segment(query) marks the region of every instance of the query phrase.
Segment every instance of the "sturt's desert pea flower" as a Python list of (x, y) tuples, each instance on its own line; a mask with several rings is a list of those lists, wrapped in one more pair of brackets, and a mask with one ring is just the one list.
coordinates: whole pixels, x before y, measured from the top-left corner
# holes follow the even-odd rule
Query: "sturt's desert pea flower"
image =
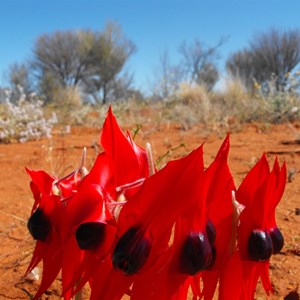
[(275, 220), (275, 209), (283, 194), (286, 181), (286, 165), (280, 166), (277, 158), (271, 171), (265, 154), (245, 177), (240, 186), (236, 187), (228, 165), (230, 142), (229, 133), (225, 138), (215, 158), (207, 168), (203, 165), (203, 144), (180, 159), (172, 160), (159, 170), (155, 169), (150, 149), (146, 150), (136, 144), (127, 131), (125, 135), (120, 128), (110, 106), (101, 131), (100, 142), (102, 149), (90, 170), (86, 170), (83, 163), (74, 172), (61, 179), (49, 175), (45, 172), (26, 169), (31, 179), (30, 185), (34, 200), (32, 211), (28, 223), (28, 229), (37, 243), (26, 274), (30, 273), (39, 263), (43, 262), (42, 282), (34, 299), (42, 295), (61, 271), (62, 275), (62, 295), (67, 300), (78, 293), (76, 297), (80, 299), (80, 291), (87, 282), (91, 288), (90, 300), (117, 300), (126, 295), (133, 300), (186, 300), (190, 289), (194, 299), (212, 299), (217, 292), (219, 300), (232, 299), (253, 299), (257, 282), (260, 277), (267, 294), (273, 292), (268, 273), (270, 256), (282, 250), (284, 240)]
[[(222, 299), (254, 299), (255, 288), (260, 277), (264, 288), (267, 294), (273, 291), (269, 276), (269, 262), (271, 255), (279, 252), (283, 246), (283, 238), (281, 233), (276, 224), (275, 217), (275, 209), (283, 194), (286, 182), (286, 167), (285, 163), (280, 167), (276, 157), (273, 168), (271, 172), (265, 153), (261, 158), (246, 176), (237, 190), (235, 195), (238, 202), (244, 207), (240, 214), (238, 230), (238, 247), (233, 255), (225, 266), (224, 285), (224, 295)], [(231, 284), (229, 279), (233, 275), (236, 279), (235, 284)]]
[[(82, 166), (64, 178), (60, 179), (53, 177), (42, 171), (27, 170), (32, 180), (30, 184), (35, 201), (32, 210), (32, 214), (28, 222), (28, 229), (37, 242), (33, 257), (26, 274), (30, 273), (37, 264), (42, 260), (44, 266), (41, 286), (35, 298), (40, 296), (50, 285), (62, 269), (62, 282), (65, 299), (69, 299), (75, 290), (72, 285), (83, 285), (90, 276), (91, 271), (89, 266), (94, 262), (93, 254), (99, 259), (103, 259), (109, 253), (117, 227), (113, 216), (110, 211), (123, 204), (118, 202), (116, 198), (129, 189), (126, 185), (137, 187), (149, 173), (148, 161), (146, 151), (134, 143), (129, 134), (124, 135), (118, 125), (110, 109), (104, 124), (101, 135), (102, 147), (107, 151), (99, 154), (89, 174), (86, 169)], [(82, 271), (89, 275), (82, 276)], [(44, 270), (48, 270), (46, 274)]]
[[(62, 197), (68, 197), (72, 194), (74, 186), (80, 182), (76, 172), (61, 180), (51, 176), (43, 171), (36, 171), (25, 169), (31, 178), (30, 185), (33, 195), (35, 201), (33, 206), (31, 215), (28, 221), (28, 228), (31, 234), (36, 241), (35, 249), (30, 263), (25, 274), (29, 274), (42, 260), (43, 266), (42, 281), (39, 289), (34, 299), (36, 299), (44, 293), (57, 276), (61, 268), (63, 277), (73, 271), (74, 261), (78, 261), (79, 254), (75, 250), (70, 253), (66, 260), (64, 259), (63, 244), (64, 239), (63, 235), (65, 227), (64, 218), (64, 208), (61, 202)], [(73, 260), (72, 264), (68, 263)], [(59, 195), (60, 191), (63, 194)], [(60, 190), (61, 185), (62, 189)]]

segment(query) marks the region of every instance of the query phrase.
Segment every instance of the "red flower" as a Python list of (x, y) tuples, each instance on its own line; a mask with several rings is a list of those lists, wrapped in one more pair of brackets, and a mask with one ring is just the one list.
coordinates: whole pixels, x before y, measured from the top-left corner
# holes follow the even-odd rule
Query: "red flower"
[(82, 176), (79, 170), (62, 179), (55, 178), (42, 171), (26, 170), (31, 178), (30, 186), (35, 199), (28, 225), (29, 231), (37, 241), (32, 260), (27, 270), (26, 275), (42, 260), (43, 274), (41, 285), (35, 297), (39, 297), (49, 286), (61, 269), (63, 294), (65, 299), (69, 299), (89, 281), (91, 289), (91, 299), (116, 300), (127, 294), (133, 299), (184, 300), (190, 287), (195, 298), (212, 299), (219, 281), (219, 299), (253, 299), (256, 285), (260, 276), (267, 294), (272, 291), (268, 271), (270, 256), (279, 252), (283, 245), (283, 237), (276, 224), (275, 209), (282, 196), (286, 180), (286, 165), (280, 167), (277, 158), (271, 172), (265, 154), (247, 175), (237, 191), (228, 166), (229, 134), (225, 139), (215, 159), (206, 170), (203, 161), (203, 146), (199, 147), (183, 158), (169, 162), (163, 169), (155, 172), (146, 151), (134, 143), (129, 134), (125, 135), (119, 127), (110, 107), (102, 129), (100, 141), (104, 151), (99, 154), (90, 172)]
[[(276, 228), (275, 215), (275, 209), (281, 198), (283, 193), (286, 181), (286, 168), (285, 163), (280, 170), (277, 158), (275, 161), (273, 169), (270, 173), (268, 162), (264, 154), (259, 161), (252, 169), (245, 178), (236, 193), (236, 197), (237, 201), (245, 206), (245, 208), (242, 212), (240, 218), (241, 224), (239, 228), (239, 245), (241, 257), (243, 259), (248, 259), (256, 261), (263, 261), (268, 260), (272, 252), (274, 244), (269, 232)], [(254, 243), (259, 242), (260, 238), (264, 239), (263, 245), (265, 248), (263, 252), (250, 251), (252, 246), (251, 241), (253, 239)]]
[(119, 202), (120, 195), (124, 193), (126, 197), (134, 194), (130, 186), (137, 187), (149, 174), (149, 170), (146, 152), (132, 141), (129, 134), (126, 136), (122, 133), (110, 108), (102, 129), (101, 142), (105, 152), (99, 154), (95, 163), (89, 174), (85, 177), (79, 186), (77, 194), (67, 201), (66, 209), (68, 213), (69, 226), (72, 233), (76, 235), (77, 242), (80, 248), (84, 250), (84, 257), (78, 269), (74, 274), (69, 286), (74, 285), (77, 281), (77, 289), (81, 288), (91, 277), (96, 269), (96, 265), (105, 258), (111, 249), (115, 236), (117, 226), (114, 216), (115, 209), (124, 204)]
[[(215, 256), (215, 247), (221, 246), (219, 250), (222, 254), (222, 241), (224, 237), (220, 236), (215, 246), (215, 235), (213, 222), (209, 220), (208, 216), (212, 217), (220, 229), (224, 224), (223, 219), (230, 218), (232, 210), (231, 205), (231, 191), (234, 187), (232, 179), (227, 164), (227, 158), (229, 147), (228, 136), (222, 146), (214, 163), (204, 173), (202, 146), (183, 159), (171, 162), (162, 170), (145, 181), (137, 195), (126, 204), (120, 214), (120, 227), (122, 227), (122, 218), (129, 228), (137, 228), (133, 225), (128, 223), (129, 218), (135, 216), (134, 224), (144, 224), (143, 239), (136, 238), (139, 243), (145, 243), (145, 237), (150, 237), (152, 244), (151, 252), (147, 261), (142, 260), (145, 266), (141, 265), (133, 284), (132, 299), (185, 299), (189, 285), (192, 285), (196, 294), (197, 288), (197, 281), (193, 282), (192, 276), (198, 277), (199, 272), (213, 267)], [(130, 264), (130, 255), (134, 255), (136, 249), (128, 248), (127, 260), (121, 261), (121, 266), (116, 266), (128, 273), (128, 264)], [(216, 211), (215, 216), (211, 213), (221, 202), (225, 202)], [(174, 237), (171, 237), (172, 226), (174, 230)], [(228, 209), (219, 214), (226, 205)], [(173, 239), (173, 243), (169, 245), (169, 238)], [(160, 241), (159, 245), (154, 243), (156, 239)], [(211, 186), (213, 181), (216, 186)], [(231, 218), (229, 224), (231, 230)], [(222, 182), (218, 180), (222, 177)], [(118, 255), (116, 259), (118, 263)]]
[[(65, 177), (60, 179), (53, 177), (42, 171), (36, 171), (25, 169), (31, 178), (30, 184), (35, 201), (32, 210), (31, 216), (28, 221), (28, 228), (33, 237), (37, 240), (32, 259), (26, 272), (26, 275), (32, 271), (38, 264), (41, 260), (43, 263), (42, 281), (39, 290), (35, 296), (35, 300), (50, 286), (61, 269), (62, 271), (62, 284), (64, 289), (70, 281), (70, 275), (76, 268), (76, 263), (80, 262), (82, 255), (81, 251), (76, 249), (72, 249), (75, 242), (75, 238), (67, 239), (66, 217), (65, 206), (66, 202), (76, 191), (81, 179), (82, 173), (85, 168), (81, 167)], [(65, 299), (70, 299), (71, 295), (71, 291), (65, 294)]]
[(41, 261), (43, 261), (43, 266), (42, 281), (39, 289), (34, 299), (37, 299), (48, 288), (60, 271), (62, 264), (62, 242), (61, 229), (63, 226), (63, 214), (60, 197), (54, 193), (56, 187), (55, 184), (56, 179), (43, 171), (34, 171), (27, 169), (26, 170), (32, 180), (30, 184), (35, 201), (33, 207), (31, 216), (28, 222), (28, 228), (33, 237), (37, 240), (35, 249), (32, 258), (25, 275), (29, 274), (38, 264)]
[[(279, 252), (283, 245), (283, 238), (275, 223), (275, 209), (281, 198), (283, 193), (286, 181), (286, 167), (284, 163), (281, 169), (276, 158), (271, 173), (265, 154), (259, 161), (250, 171), (245, 178), (236, 192), (236, 198), (238, 202), (245, 206), (240, 215), (240, 224), (238, 230), (238, 247), (239, 255), (235, 254), (224, 267), (224, 272), (230, 277), (235, 272), (242, 275), (237, 278), (238, 282), (230, 284), (225, 275), (223, 284), (226, 295), (222, 299), (253, 299), (257, 282), (260, 276), (267, 295), (272, 292), (272, 288), (268, 274), (269, 260), (270, 256)], [(235, 296), (231, 295), (235, 289)]]
[[(72, 248), (74, 250), (82, 252), (82, 259), (72, 261), (77, 266), (73, 271), (68, 273), (68, 282), (65, 286), (63, 293), (64, 294), (76, 285), (76, 290), (80, 289), (89, 279), (94, 270), (90, 267), (95, 265), (95, 260), (103, 260), (110, 252), (117, 228), (115, 220), (109, 211), (108, 204), (109, 195), (104, 188), (110, 189), (110, 181), (112, 177), (112, 169), (110, 157), (103, 153), (98, 155), (96, 162), (87, 176), (83, 179), (79, 185), (76, 193), (64, 203), (65, 217), (66, 222), (65, 242), (71, 242), (74, 240)], [(74, 288), (72, 293), (76, 292)]]
[[(235, 188), (234, 182), (227, 163), (228, 155), (230, 146), (229, 135), (227, 135), (214, 161), (205, 171), (205, 183), (203, 192), (207, 201), (207, 217), (210, 221), (207, 225), (213, 224), (215, 232), (215, 241), (213, 246), (215, 253), (215, 261), (210, 268), (201, 274), (204, 284), (204, 288), (201, 294), (206, 299), (212, 299), (219, 279), (221, 275), (221, 270), (223, 265), (232, 254), (233, 250), (232, 240), (233, 236), (233, 217), (232, 192)], [(201, 290), (199, 286), (197, 290)]]

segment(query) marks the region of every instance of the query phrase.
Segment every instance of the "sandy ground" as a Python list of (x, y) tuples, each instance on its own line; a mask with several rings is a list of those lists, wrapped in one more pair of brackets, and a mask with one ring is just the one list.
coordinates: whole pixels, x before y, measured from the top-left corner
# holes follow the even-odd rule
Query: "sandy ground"
[[(30, 278), (21, 278), (31, 258), (34, 242), (26, 229), (26, 223), (29, 216), (33, 201), (29, 187), (29, 179), (24, 169), (25, 166), (34, 169), (43, 169), (52, 174), (60, 176), (75, 168), (79, 165), (82, 148), (88, 147), (88, 165), (91, 165), (95, 157), (99, 136), (99, 128), (82, 128), (73, 128), (70, 134), (65, 133), (63, 129), (57, 129), (52, 138), (39, 141), (20, 144), (0, 145), (0, 284), (0, 299), (29, 299), (37, 290), (40, 281), (35, 281)], [(285, 238), (285, 245), (281, 253), (271, 258), (270, 274), (275, 294), (268, 299), (282, 299), (290, 294), (286, 299), (298, 299), (296, 293), (292, 298), (293, 291), (298, 289), (300, 281), (300, 215), (296, 213), (300, 206), (300, 140), (300, 124), (273, 125), (269, 126), (257, 124), (236, 127), (231, 134), (231, 148), (229, 158), (229, 165), (237, 186), (249, 170), (265, 151), (271, 164), (277, 155), (280, 163), (286, 161), (288, 169), (288, 180), (283, 198), (277, 209), (277, 223)], [(167, 156), (160, 162), (159, 168), (169, 159), (183, 156), (191, 150), (204, 142), (205, 158), (206, 166), (212, 161), (226, 134), (227, 128), (219, 130), (218, 133), (204, 129), (202, 125), (195, 126), (189, 130), (182, 130), (179, 125), (161, 124), (160, 125), (142, 128), (136, 138), (137, 143), (143, 146), (149, 141), (152, 145), (155, 160)], [(60, 291), (60, 281), (58, 278), (41, 299), (59, 299)], [(256, 299), (266, 299), (259, 283), (257, 290)]]

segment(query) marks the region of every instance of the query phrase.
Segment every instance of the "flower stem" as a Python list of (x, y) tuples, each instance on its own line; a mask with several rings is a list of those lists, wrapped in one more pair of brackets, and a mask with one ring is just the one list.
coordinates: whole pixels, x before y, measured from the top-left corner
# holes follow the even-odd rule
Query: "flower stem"
[(154, 173), (155, 175), (155, 169), (154, 162), (153, 158), (151, 145), (150, 143), (146, 143), (146, 149), (148, 162), (149, 170), (149, 176), (153, 175)]

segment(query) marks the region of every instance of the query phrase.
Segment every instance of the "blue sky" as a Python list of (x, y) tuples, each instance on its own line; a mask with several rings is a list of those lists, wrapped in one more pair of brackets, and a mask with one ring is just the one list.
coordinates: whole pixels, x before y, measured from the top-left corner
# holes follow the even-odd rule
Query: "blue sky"
[(60, 0), (53, 1), (41, 0), (0, 0), (0, 86), (5, 84), (5, 78), (4, 74), (10, 64), (30, 59), (34, 42), (39, 35), (57, 30), (88, 28), (98, 30), (102, 30), (106, 22), (111, 20), (116, 21), (121, 25), (127, 37), (131, 39), (137, 47), (137, 51), (127, 64), (127, 68), (134, 73), (135, 85), (145, 91), (154, 74), (154, 70), (159, 64), (159, 56), (167, 48), (173, 63), (179, 62), (178, 48), (182, 41), (192, 42), (195, 37), (209, 45), (215, 45), (222, 36), (229, 36), (228, 40), (220, 50), (221, 59), (218, 67), (223, 68), (226, 57), (231, 53), (245, 47), (255, 32), (265, 31), (272, 27), (282, 28), (284, 29), (300, 27), (300, 1), (284, 0), (280, 1), (262, 0), (258, 1), (232, 0), (215, 1), (187, 0), (108, 0), (96, 1), (88, 0), (84, 1)]

